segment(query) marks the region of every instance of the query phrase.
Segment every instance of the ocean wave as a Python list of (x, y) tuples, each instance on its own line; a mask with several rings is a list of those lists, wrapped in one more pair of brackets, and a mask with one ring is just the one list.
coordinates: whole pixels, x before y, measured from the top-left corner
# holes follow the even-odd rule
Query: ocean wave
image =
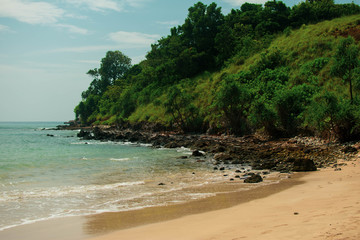
[(137, 185), (142, 185), (146, 183), (143, 181), (136, 181), (134, 182), (125, 182), (103, 185), (93, 185), (71, 186), (56, 187), (46, 188), (36, 188), (28, 191), (14, 190), (1, 192), (3, 193), (0, 196), (0, 202), (15, 201), (22, 201), (26, 199), (33, 198), (39, 198), (60, 197), (69, 196), (69, 195), (85, 193), (89, 194), (89, 193), (101, 191), (111, 190), (122, 187), (127, 187)]

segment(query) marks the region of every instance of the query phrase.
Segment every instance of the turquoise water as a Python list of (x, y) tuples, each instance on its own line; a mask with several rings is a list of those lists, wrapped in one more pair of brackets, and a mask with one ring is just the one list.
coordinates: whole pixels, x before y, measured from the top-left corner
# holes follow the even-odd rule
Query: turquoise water
[[(192, 187), (223, 180), (223, 175), (214, 173), (211, 163), (200, 163), (195, 160), (182, 159), (178, 157), (192, 154), (188, 149), (155, 149), (148, 146), (134, 143), (121, 143), (79, 140), (76, 136), (78, 131), (57, 131), (49, 129), (61, 123), (35, 123), (0, 123), (0, 231), (15, 226), (58, 217), (85, 215), (113, 211), (124, 211), (152, 206), (176, 203), (205, 197), (212, 194), (183, 190)], [(158, 183), (166, 183), (160, 187)]]

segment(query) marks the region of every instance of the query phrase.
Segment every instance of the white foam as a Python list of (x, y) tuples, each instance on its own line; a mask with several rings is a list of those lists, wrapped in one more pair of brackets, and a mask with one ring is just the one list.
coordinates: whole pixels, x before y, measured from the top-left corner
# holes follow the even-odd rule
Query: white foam
[(121, 161), (119, 162), (124, 161), (128, 161), (132, 159), (128, 158), (117, 158), (119, 159), (115, 158), (110, 158), (111, 161)]
[(44, 198), (53, 197), (61, 197), (75, 194), (88, 193), (107, 190), (112, 190), (117, 188), (138, 185), (142, 185), (146, 183), (143, 181), (137, 181), (135, 182), (123, 182), (111, 184), (103, 185), (93, 185), (71, 186), (58, 187), (44, 188), (37, 188), (30, 191), (24, 191), (18, 190), (6, 191), (2, 193), (2, 197), (0, 197), (0, 202), (11, 201), (17, 201), (26, 199), (31, 198), (39, 198), (46, 197)]

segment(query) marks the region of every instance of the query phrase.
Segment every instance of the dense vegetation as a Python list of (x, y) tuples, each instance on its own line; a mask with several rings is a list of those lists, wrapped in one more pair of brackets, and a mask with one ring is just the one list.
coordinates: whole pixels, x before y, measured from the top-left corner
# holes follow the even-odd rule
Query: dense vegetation
[(170, 128), (179, 129), (185, 132), (227, 132), (240, 135), (261, 131), (274, 137), (291, 136), (297, 134), (315, 134), (344, 141), (359, 137), (360, 129), (360, 62), (359, 58), (360, 22), (360, 6), (353, 4), (335, 4), (330, 0), (314, 0), (301, 3), (290, 8), (280, 1), (270, 1), (262, 5), (245, 3), (238, 9), (233, 9), (226, 17), (222, 14), (221, 9), (214, 3), (207, 6), (200, 2), (189, 8), (188, 16), (182, 25), (171, 29), (171, 34), (152, 45), (144, 61), (135, 65), (131, 65), (131, 60), (119, 51), (109, 51), (101, 61), (100, 68), (89, 70), (88, 74), (94, 79), (87, 90), (82, 93), (82, 100), (75, 109), (76, 117), (84, 124), (116, 124), (144, 122), (159, 123)]

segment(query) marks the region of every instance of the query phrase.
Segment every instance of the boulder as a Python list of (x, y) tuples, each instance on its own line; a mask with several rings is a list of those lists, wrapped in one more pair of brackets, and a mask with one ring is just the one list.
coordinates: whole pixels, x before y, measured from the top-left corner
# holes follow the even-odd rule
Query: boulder
[(196, 150), (192, 152), (192, 156), (199, 157), (203, 156), (205, 155), (198, 150)]
[(297, 172), (314, 171), (318, 170), (314, 163), (313, 160), (309, 159), (297, 159), (293, 162), (293, 166), (292, 171)]
[(259, 175), (255, 174), (257, 175), (253, 175), (250, 177), (245, 179), (244, 182), (245, 183), (258, 183), (263, 181), (263, 178)]

